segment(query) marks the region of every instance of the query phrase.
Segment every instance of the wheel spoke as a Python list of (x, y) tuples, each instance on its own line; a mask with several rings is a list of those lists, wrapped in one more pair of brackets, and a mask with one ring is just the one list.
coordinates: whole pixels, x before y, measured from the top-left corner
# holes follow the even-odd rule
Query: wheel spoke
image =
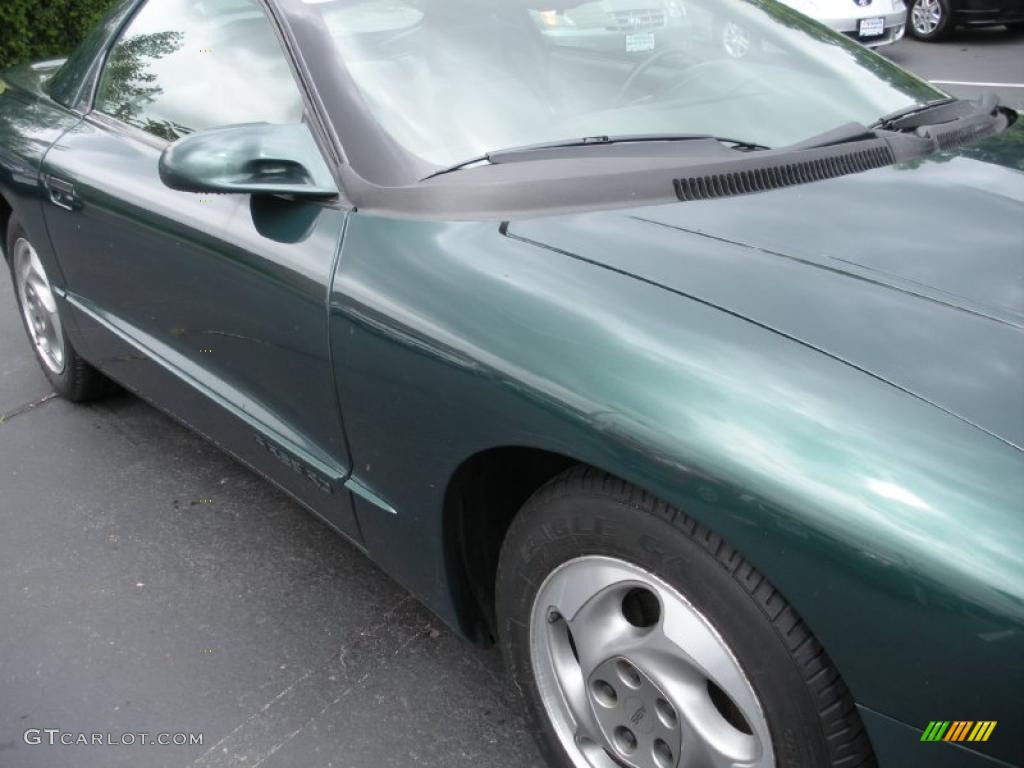
[(664, 638), (681, 658), (689, 659), (707, 678), (712, 680), (729, 695), (745, 716), (750, 717), (759, 712), (760, 708), (742, 670), (722, 639), (703, 618), (689, 606), (675, 600), (665, 600), (661, 632)]
[(30, 259), (24, 258), (18, 261), (16, 269), (16, 276), (22, 284), (28, 284), (29, 280), (33, 273), (33, 269)]
[(36, 281), (32, 284), (35, 289), (37, 298), (41, 307), (49, 314), (55, 314), (57, 310), (56, 302), (52, 293), (48, 285), (42, 281)]
[(585, 565), (574, 569), (573, 578), (559, 579), (549, 585), (539, 598), (543, 597), (548, 606), (554, 608), (571, 623), (583, 607), (599, 593), (611, 586), (627, 580), (628, 576), (615, 564), (602, 558), (594, 558), (595, 562), (589, 562)]
[(626, 655), (637, 644), (636, 631), (623, 617), (619, 606), (620, 600), (615, 590), (607, 590), (602, 594), (596, 597), (579, 610), (569, 623), (579, 655), (579, 662), (585, 676), (589, 676), (596, 666), (611, 656)]
[(567, 673), (564, 668), (559, 670), (559, 678), (562, 683), (562, 690), (565, 697), (566, 704), (575, 722), (575, 732), (578, 737), (585, 737), (594, 738), (600, 733), (588, 698), (586, 678), (581, 674)]
[[(764, 751), (755, 736), (741, 732), (725, 721), (707, 693), (695, 687), (688, 687), (679, 705), (682, 715), (683, 741), (689, 747), (683, 752), (686, 759), (681, 765), (703, 766), (707, 768), (756, 768), (771, 765), (772, 756)], [(673, 691), (677, 695), (681, 692), (677, 689)]]

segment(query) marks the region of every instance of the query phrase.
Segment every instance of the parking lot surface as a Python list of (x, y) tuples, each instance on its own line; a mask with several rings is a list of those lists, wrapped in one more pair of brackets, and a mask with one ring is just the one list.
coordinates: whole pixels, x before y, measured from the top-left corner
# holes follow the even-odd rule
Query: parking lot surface
[[(137, 399), (123, 393), (89, 406), (73, 406), (53, 397), (25, 341), (7, 275), (0, 275), (0, 617), (0, 765), (4, 768), (199, 766), (384, 768), (391, 766), (520, 768), (540, 764), (497, 653), (463, 644), (362, 555), (282, 494), (185, 429)], [(971, 97), (992, 86), (1008, 104), (1024, 108), (1024, 37), (981, 29), (959, 33), (948, 43), (927, 45), (907, 39), (884, 51), (887, 57), (958, 95)], [(57, 746), (24, 744), (25, 729), (48, 729), (71, 733), (202, 733), (203, 744), (179, 746)]]
[[(335, 768), (428, 766), (521, 767), (539, 763), (496, 651), (481, 651), (462, 643), (364, 556), (280, 492), (195, 435), (132, 396), (120, 394), (86, 407), (53, 398), (24, 338), (7, 274), (0, 282), (0, 665), (0, 766), (6, 768), (104, 768), (149, 766)], [(25, 730), (50, 728), (73, 734), (202, 733), (203, 745), (25, 745)]]
[(975, 98), (987, 89), (996, 92), (1004, 104), (1024, 110), (1024, 33), (1010, 33), (1001, 27), (955, 31), (949, 39), (940, 43), (923, 43), (908, 37), (888, 47), (880, 48), (879, 52), (898, 65), (915, 73), (955, 96), (966, 98)]

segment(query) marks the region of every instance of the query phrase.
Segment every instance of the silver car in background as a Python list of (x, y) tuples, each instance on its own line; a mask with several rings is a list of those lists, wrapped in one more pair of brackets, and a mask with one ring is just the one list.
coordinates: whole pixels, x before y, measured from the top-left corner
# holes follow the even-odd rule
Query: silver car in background
[[(904, 37), (908, 12), (904, 0), (778, 0), (789, 7), (868, 47), (877, 47), (893, 43)], [(732, 57), (741, 58), (760, 46), (760, 41), (752, 37), (741, 21), (729, 20), (716, 29), (716, 35), (724, 51)]]
[(893, 43), (903, 37), (907, 18), (907, 7), (902, 0), (780, 0), (785, 4), (871, 48)]
[[(707, 22), (702, 17), (700, 0), (598, 0), (563, 9), (554, 0), (552, 10), (531, 11), (534, 22), (549, 45), (563, 50), (598, 51), (605, 55), (618, 51), (630, 58), (649, 56), (665, 49), (683, 45), (695, 39), (692, 27), (704, 27), (726, 56), (741, 58), (760, 48), (761, 42), (749, 32), (739, 8), (737, 15), (719, 16)], [(907, 7), (902, 0), (779, 0), (785, 5), (869, 47), (891, 44), (903, 37), (907, 18)]]

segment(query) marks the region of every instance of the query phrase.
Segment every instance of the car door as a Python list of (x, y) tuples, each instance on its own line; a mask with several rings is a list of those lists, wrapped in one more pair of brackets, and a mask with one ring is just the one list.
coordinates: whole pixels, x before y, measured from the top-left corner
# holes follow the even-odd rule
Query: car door
[(303, 121), (303, 99), (269, 18), (256, 0), (147, 0), (130, 19), (108, 53), (91, 112), (49, 152), (43, 169), (51, 198), (45, 214), (87, 356), (99, 368), (198, 429), (277, 482), (352, 538), (358, 532), (348, 496), (341, 485), (350, 465), (334, 388), (325, 298), (348, 212), (337, 204), (240, 195), (204, 195), (173, 191), (160, 183), (158, 156), (171, 141), (195, 131), (239, 123), (293, 124)]

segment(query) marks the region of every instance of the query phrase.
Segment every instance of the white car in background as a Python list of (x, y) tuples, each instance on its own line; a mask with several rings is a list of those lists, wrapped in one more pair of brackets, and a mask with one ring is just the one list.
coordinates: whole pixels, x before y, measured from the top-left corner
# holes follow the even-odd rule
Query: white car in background
[(903, 36), (907, 18), (907, 7), (902, 0), (780, 0), (787, 5), (813, 18), (869, 47), (875, 47), (895, 42)]
[[(869, 47), (876, 47), (894, 43), (904, 36), (907, 20), (907, 7), (903, 0), (779, 0), (784, 4), (805, 15)], [(751, 38), (745, 27), (739, 21), (727, 21), (717, 26), (716, 35), (726, 53), (737, 58), (747, 55), (759, 42)]]
[[(533, 10), (530, 14), (546, 41), (555, 47), (580, 51), (597, 50), (607, 53), (617, 50), (630, 57), (643, 57), (694, 39), (687, 27), (701, 25), (703, 3), (699, 0), (596, 0), (580, 3), (552, 0), (550, 10)], [(907, 18), (907, 7), (902, 0), (779, 0), (789, 7), (869, 47), (891, 44), (903, 37)], [(736, 15), (716, 15), (707, 27), (721, 49), (731, 57), (740, 58), (760, 47), (760, 41), (752, 36), (744, 23), (742, 9), (738, 6)]]

